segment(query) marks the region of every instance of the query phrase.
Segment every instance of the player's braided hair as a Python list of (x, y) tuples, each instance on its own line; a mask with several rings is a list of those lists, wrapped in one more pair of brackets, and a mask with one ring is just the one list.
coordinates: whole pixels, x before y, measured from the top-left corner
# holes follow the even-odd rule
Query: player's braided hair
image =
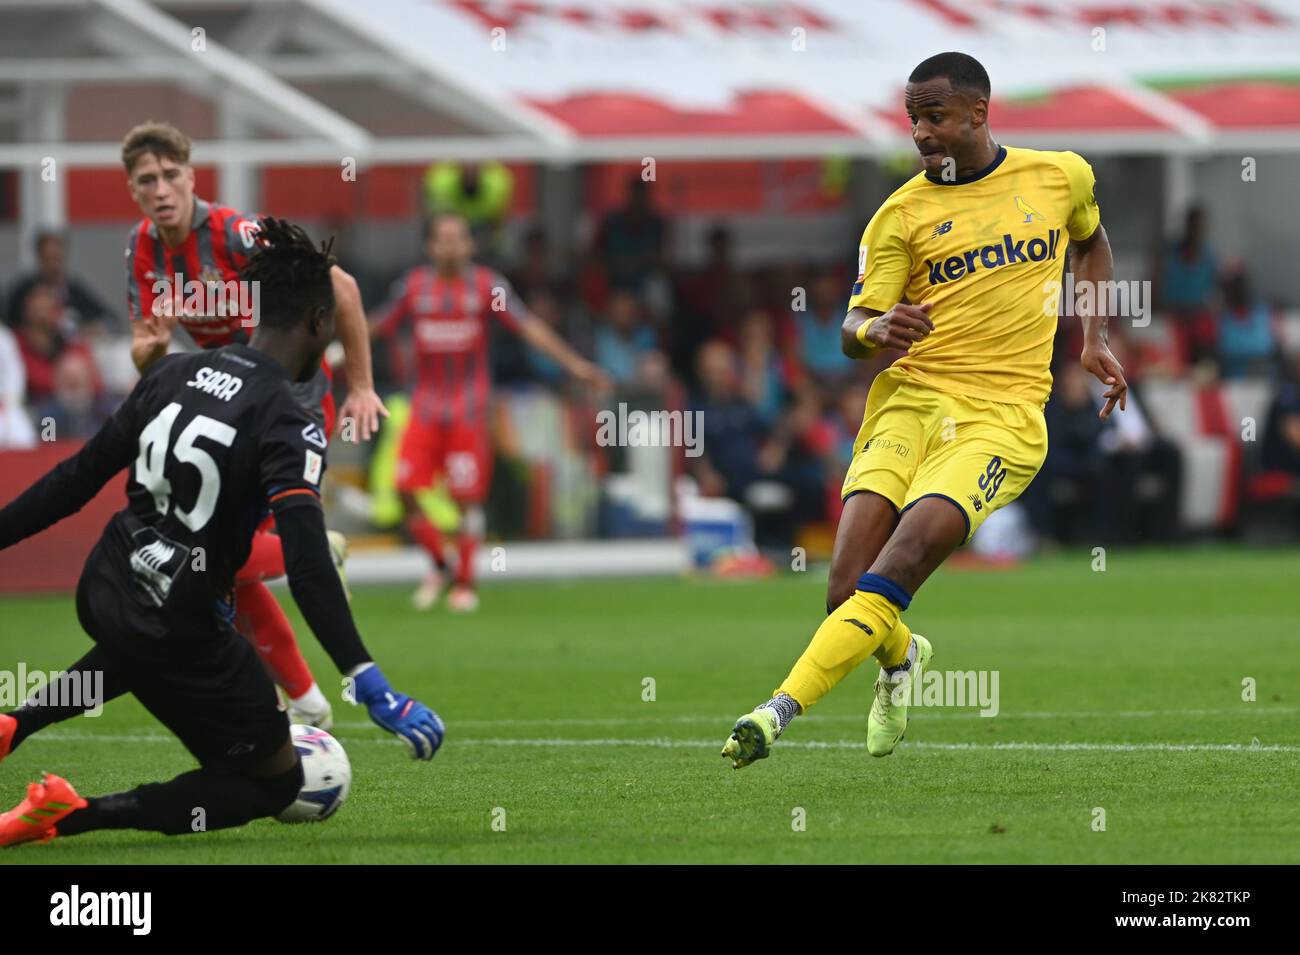
[(333, 238), (317, 247), (302, 228), (285, 220), (267, 217), (260, 220), (255, 250), (239, 273), (243, 281), (258, 283), (259, 323), (276, 328), (293, 328), (319, 305), (331, 311), (335, 304), (330, 270), (336, 261), (331, 253)]

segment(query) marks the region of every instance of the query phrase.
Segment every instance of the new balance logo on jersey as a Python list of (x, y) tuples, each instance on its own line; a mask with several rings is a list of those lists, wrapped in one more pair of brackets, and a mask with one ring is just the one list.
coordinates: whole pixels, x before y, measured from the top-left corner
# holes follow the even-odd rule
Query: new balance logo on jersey
[(1038, 262), (1057, 258), (1061, 229), (1053, 229), (1044, 237), (1016, 240), (1009, 234), (1004, 234), (1000, 242), (979, 247), (937, 262), (927, 259), (926, 264), (929, 270), (929, 284), (933, 286), (957, 280), (968, 274), (976, 272), (981, 265), (986, 270), (1019, 263)]
[(228, 401), (243, 388), (243, 379), (226, 372), (219, 372), (209, 367), (202, 367), (195, 374), (194, 378), (186, 383), (187, 387), (192, 387), (212, 396), (224, 401)]
[(131, 569), (137, 582), (142, 586), (153, 604), (159, 608), (163, 605), (179, 572), (190, 553), (189, 549), (159, 535), (151, 529), (145, 528), (132, 536), (138, 537), (142, 536), (149, 541), (131, 552), (129, 560)]
[(951, 231), (953, 224), (953, 220), (947, 220), (935, 226), (935, 227), (931, 234), (931, 238), (946, 234)]

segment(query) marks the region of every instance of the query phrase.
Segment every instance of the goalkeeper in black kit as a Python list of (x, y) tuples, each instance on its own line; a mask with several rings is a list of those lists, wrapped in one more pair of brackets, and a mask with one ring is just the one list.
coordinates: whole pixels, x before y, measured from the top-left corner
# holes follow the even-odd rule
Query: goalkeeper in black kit
[[(271, 680), (251, 644), (234, 630), (231, 597), (235, 573), (248, 558), (253, 532), (269, 510), (276, 518), (293, 596), (314, 633), (378, 725), (402, 738), (415, 758), (430, 759), (442, 744), (444, 725), (429, 707), (392, 689), (362, 643), (329, 551), (319, 494), (326, 437), (297, 403), (290, 385), (313, 376), (335, 331), (329, 247), (317, 249), (300, 228), (267, 218), (240, 280), (259, 283), (260, 313), (249, 344), (163, 358), (153, 365), (98, 435), (0, 512), (0, 550), (35, 534), (85, 506), (113, 476), (128, 468), (127, 507), (112, 518), (87, 560), (75, 595), (78, 618), (96, 645), (60, 679), (79, 680), (83, 672), (102, 673), (103, 699), (85, 702), (75, 694), (41, 693), (10, 714), (0, 714), (0, 760), (41, 727), (72, 717), (123, 693), (133, 693), (193, 754), (200, 767), (163, 783), (149, 783), (126, 792), (85, 799), (64, 779), (51, 773), (30, 785), (24, 802), (0, 817), (0, 846), (106, 829), (137, 829), (172, 834), (191, 833), (194, 807), (204, 807), (207, 829), (229, 828), (279, 813), (295, 801), (303, 783), (302, 768)], [(85, 706), (50, 705), (50, 700), (71, 698)]]

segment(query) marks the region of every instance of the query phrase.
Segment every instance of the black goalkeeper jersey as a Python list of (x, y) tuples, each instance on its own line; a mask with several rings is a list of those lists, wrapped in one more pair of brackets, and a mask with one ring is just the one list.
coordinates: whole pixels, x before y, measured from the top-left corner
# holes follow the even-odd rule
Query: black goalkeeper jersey
[(99, 616), (111, 616), (117, 629), (161, 640), (184, 634), (216, 634), (229, 622), (235, 573), (249, 557), (254, 530), (272, 508), (283, 528), (287, 512), (306, 504), (319, 511), (319, 487), (325, 466), (326, 435), (295, 399), (286, 373), (274, 360), (244, 344), (199, 353), (167, 356), (155, 363), (104, 427), (87, 445), (0, 513), (0, 548), (22, 539), (79, 509), (116, 473), (127, 468), (127, 506), (112, 518), (86, 564), (79, 592), (83, 601), (90, 582), (97, 583)]
[(104, 538), (110, 557), (120, 562), (139, 598), (159, 607), (197, 606), (226, 598), (233, 586), (235, 573), (248, 560), (253, 532), (274, 504), (278, 512), (299, 503), (316, 505), (325, 464), (326, 435), (294, 398), (287, 376), (273, 360), (245, 345), (233, 345), (212, 351), (161, 359), (113, 418), (119, 432), (131, 445), (127, 487), (128, 505), (107, 527)]

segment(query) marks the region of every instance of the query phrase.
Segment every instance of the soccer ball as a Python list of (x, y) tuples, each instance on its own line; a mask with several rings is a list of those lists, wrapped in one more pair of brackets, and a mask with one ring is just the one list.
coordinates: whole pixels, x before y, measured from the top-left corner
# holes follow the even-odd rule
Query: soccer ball
[(330, 733), (315, 727), (296, 724), (290, 726), (291, 738), (303, 764), (304, 784), (296, 800), (276, 818), (285, 823), (320, 821), (329, 818), (345, 801), (349, 793), (351, 778), (350, 762), (341, 744)]

